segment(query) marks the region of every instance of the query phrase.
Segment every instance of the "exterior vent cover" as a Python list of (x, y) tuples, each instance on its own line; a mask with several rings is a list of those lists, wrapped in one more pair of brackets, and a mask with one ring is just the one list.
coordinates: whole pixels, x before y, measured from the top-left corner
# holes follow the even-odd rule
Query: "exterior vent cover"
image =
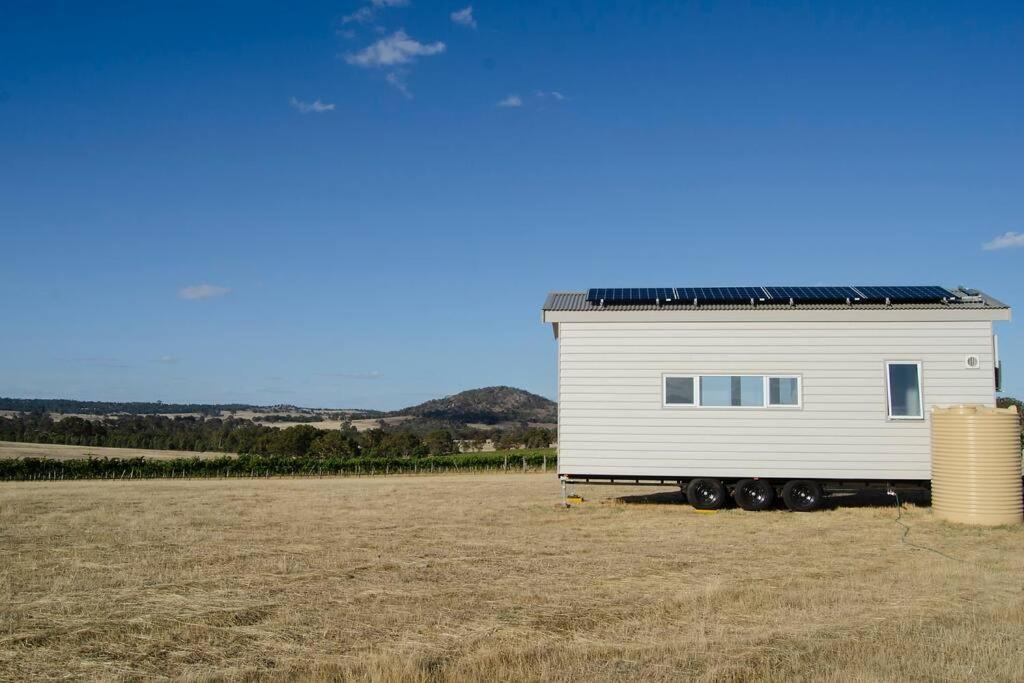
[(981, 367), (981, 361), (979, 356), (974, 354), (970, 354), (965, 357), (965, 367), (969, 369), (977, 369)]

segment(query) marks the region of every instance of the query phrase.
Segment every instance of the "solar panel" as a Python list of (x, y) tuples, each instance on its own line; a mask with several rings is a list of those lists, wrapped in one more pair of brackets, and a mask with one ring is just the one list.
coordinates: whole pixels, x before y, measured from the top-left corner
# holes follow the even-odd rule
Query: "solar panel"
[(845, 286), (770, 286), (765, 288), (771, 299), (772, 303), (818, 303), (836, 303), (855, 302), (862, 298), (854, 288)]
[(591, 303), (620, 304), (651, 304), (659, 302), (670, 302), (675, 298), (673, 288), (595, 288), (588, 291), (587, 301)]
[(686, 305), (743, 304), (760, 303), (780, 304), (873, 303), (936, 303), (959, 300), (959, 296), (942, 286), (769, 286), (765, 287), (690, 287), (668, 288), (596, 288), (588, 290), (587, 301), (593, 304), (628, 305), (676, 303)]
[(720, 304), (733, 304), (757, 302), (763, 302), (768, 299), (762, 287), (680, 287), (676, 289), (678, 297), (678, 303), (703, 305)]
[(856, 286), (855, 289), (863, 295), (862, 300), (869, 302), (883, 302), (887, 300), (892, 303), (924, 303), (941, 302), (945, 300), (958, 300), (957, 296), (945, 288), (937, 286)]

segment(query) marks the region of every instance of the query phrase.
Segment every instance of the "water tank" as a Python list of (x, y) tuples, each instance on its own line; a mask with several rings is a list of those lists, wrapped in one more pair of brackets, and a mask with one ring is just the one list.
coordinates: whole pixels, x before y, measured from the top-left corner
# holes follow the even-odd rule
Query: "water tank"
[(965, 405), (946, 408), (934, 408), (932, 412), (932, 505), (936, 516), (949, 521), (979, 525), (1018, 524), (1024, 522), (1024, 506), (1022, 502), (1022, 467), (1019, 417), (1015, 406), (1004, 408)]

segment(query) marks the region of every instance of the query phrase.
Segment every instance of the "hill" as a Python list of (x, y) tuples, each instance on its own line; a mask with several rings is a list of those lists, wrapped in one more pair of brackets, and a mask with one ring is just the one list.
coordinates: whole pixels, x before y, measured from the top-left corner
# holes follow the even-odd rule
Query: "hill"
[(62, 414), (98, 415), (129, 414), (133, 415), (150, 414), (199, 414), (215, 416), (222, 412), (257, 409), (261, 407), (247, 404), (191, 404), (165, 403), (161, 401), (149, 402), (129, 402), (85, 401), (66, 399), (31, 399), (0, 397), (0, 410), (19, 412), (40, 412)]
[(477, 424), (494, 425), (502, 423), (519, 422), (554, 424), (557, 420), (557, 403), (546, 398), (521, 389), (505, 386), (498, 386), (470, 390), (389, 413), (396, 417), (407, 417), (456, 424)]
[(247, 404), (177, 404), (158, 402), (109, 402), (60, 399), (30, 399), (0, 398), (0, 411), (11, 413), (48, 413), (56, 419), (71, 415), (85, 416), (91, 419), (138, 417), (161, 415), (169, 417), (194, 415), (210, 418), (238, 418), (270, 426), (285, 427), (306, 424), (322, 429), (336, 430), (343, 422), (350, 421), (360, 430), (372, 428), (382, 424), (422, 434), (441, 428), (450, 429), (464, 436), (474, 429), (517, 428), (521, 424), (552, 426), (557, 422), (557, 406), (555, 402), (524, 390), (506, 386), (498, 386), (470, 390), (391, 412), (374, 410), (307, 408), (290, 405), (259, 406)]

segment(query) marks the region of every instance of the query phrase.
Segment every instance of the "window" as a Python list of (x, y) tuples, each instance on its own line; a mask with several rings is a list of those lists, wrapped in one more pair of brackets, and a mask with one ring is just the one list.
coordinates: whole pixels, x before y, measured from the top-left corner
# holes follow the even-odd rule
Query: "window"
[(921, 388), (921, 364), (917, 362), (901, 362), (886, 362), (887, 378), (888, 414), (891, 419), (923, 419), (923, 406)]
[(663, 405), (667, 407), (682, 406), (718, 408), (757, 408), (801, 408), (801, 381), (799, 376), (735, 375), (664, 375)]
[(694, 389), (695, 377), (665, 377), (665, 394), (664, 401), (666, 405), (694, 405), (695, 399), (695, 393)]
[(764, 378), (760, 376), (702, 376), (700, 383), (700, 405), (711, 407), (747, 407), (764, 405)]
[(769, 389), (768, 394), (768, 404), (771, 406), (799, 406), (799, 378), (795, 377), (769, 377), (768, 380)]

